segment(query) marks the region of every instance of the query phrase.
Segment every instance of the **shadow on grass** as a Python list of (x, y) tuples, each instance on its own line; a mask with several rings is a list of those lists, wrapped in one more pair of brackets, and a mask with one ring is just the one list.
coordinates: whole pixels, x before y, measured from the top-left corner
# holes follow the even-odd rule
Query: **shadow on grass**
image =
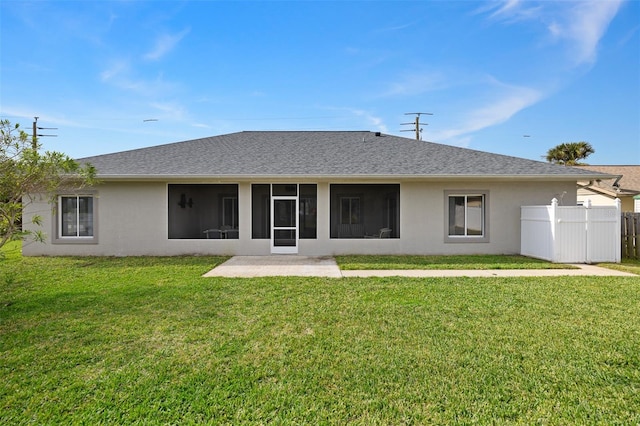
[(187, 266), (204, 266), (213, 268), (229, 259), (229, 256), (204, 256), (194, 255), (188, 256), (169, 256), (165, 257), (149, 256), (121, 257), (76, 257), (56, 258), (59, 259), (65, 259), (76, 264), (79, 267), (106, 268), (122, 267), (125, 268), (143, 268), (147, 267), (151, 268), (164, 267)]
[(4, 251), (4, 256), (0, 258), (0, 262), (14, 263), (18, 262), (28, 265), (39, 265), (44, 266), (50, 263), (52, 267), (78, 267), (83, 268), (87, 267), (98, 268), (143, 268), (148, 267), (152, 268), (163, 267), (190, 266), (204, 266), (212, 268), (228, 260), (230, 256), (185, 255), (179, 256), (128, 256), (124, 257), (106, 256), (49, 256), (23, 257), (19, 251), (13, 249)]

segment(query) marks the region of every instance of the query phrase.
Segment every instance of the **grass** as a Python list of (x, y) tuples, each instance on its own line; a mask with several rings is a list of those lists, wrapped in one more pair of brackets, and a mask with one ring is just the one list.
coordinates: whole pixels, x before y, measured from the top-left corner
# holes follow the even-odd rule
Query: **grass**
[(614, 263), (607, 263), (599, 264), (598, 266), (606, 267), (607, 268), (635, 274), (640, 276), (640, 259), (622, 259), (621, 263), (618, 264)]
[(396, 256), (383, 255), (379, 256), (367, 255), (352, 255), (348, 256), (336, 256), (336, 261), (342, 270), (379, 270), (434, 269), (465, 269), (470, 270), (485, 269), (573, 269), (573, 266), (564, 264), (555, 264), (542, 260), (516, 255), (486, 255), (432, 256), (412, 256), (408, 255)]
[(453, 423), (574, 424), (637, 424), (640, 420), (640, 282), (635, 278), (478, 278), (434, 279), (379, 278), (368, 279), (280, 278), (241, 279), (201, 278), (201, 274), (225, 259), (214, 257), (140, 258), (24, 258), (8, 256), (0, 262), (0, 424), (206, 424), (449, 424)]

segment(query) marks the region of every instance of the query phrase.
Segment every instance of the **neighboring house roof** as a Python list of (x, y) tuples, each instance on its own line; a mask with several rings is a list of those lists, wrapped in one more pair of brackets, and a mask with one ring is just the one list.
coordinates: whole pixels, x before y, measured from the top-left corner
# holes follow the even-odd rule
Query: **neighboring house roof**
[(388, 178), (465, 178), (482, 177), (486, 178), (563, 179), (570, 180), (603, 178), (612, 177), (590, 171), (513, 157), (365, 131), (247, 131), (79, 159), (83, 163), (89, 162), (95, 166), (101, 179), (144, 179), (214, 177), (242, 178), (279, 177), (355, 178), (359, 177)]
[(625, 196), (634, 196), (640, 194), (640, 165), (586, 165), (577, 167), (582, 170), (588, 170), (617, 176), (615, 178), (596, 180), (584, 183), (584, 187), (599, 193), (614, 197)]

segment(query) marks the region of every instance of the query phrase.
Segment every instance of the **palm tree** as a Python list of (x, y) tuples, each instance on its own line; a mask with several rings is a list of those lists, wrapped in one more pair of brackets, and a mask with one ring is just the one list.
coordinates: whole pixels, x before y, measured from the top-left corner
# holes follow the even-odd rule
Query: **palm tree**
[(595, 152), (594, 148), (587, 142), (582, 141), (580, 142), (575, 142), (563, 143), (548, 150), (546, 156), (546, 160), (551, 163), (565, 165), (567, 166), (582, 165), (579, 161), (584, 159)]

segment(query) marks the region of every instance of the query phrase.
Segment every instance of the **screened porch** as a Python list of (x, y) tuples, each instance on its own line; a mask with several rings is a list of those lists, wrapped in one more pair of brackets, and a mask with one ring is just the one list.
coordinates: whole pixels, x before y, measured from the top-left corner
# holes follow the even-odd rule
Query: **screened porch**
[(400, 238), (400, 184), (331, 184), (330, 189), (330, 237), (336, 239), (373, 238)]

